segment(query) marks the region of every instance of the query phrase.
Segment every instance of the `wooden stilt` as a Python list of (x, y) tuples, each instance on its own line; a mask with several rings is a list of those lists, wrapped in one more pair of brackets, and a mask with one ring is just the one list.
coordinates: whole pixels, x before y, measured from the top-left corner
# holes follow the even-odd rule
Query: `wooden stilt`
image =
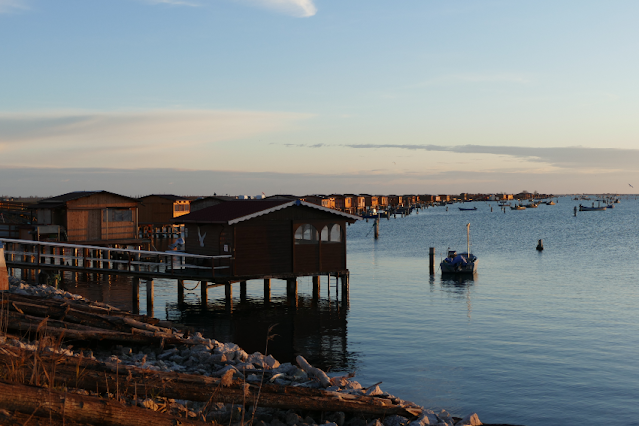
[(271, 295), (271, 280), (269, 279), (264, 279), (264, 301), (265, 305), (270, 303)]
[(349, 307), (349, 274), (347, 273), (341, 277), (342, 295), (342, 305), (345, 309)]
[(241, 281), (240, 284), (240, 301), (242, 302), (246, 302), (247, 296), (247, 282), (245, 281)]
[(146, 292), (147, 312), (147, 316), (153, 317), (154, 315), (154, 282), (151, 278), (151, 280), (146, 280)]
[(177, 290), (178, 294), (177, 297), (178, 306), (180, 307), (183, 305), (184, 301), (184, 280), (177, 280)]
[(132, 307), (131, 311), (135, 314), (139, 314), (139, 286), (140, 278), (134, 277), (133, 277), (131, 281), (132, 281)]
[(225, 285), (225, 308), (227, 312), (231, 313), (233, 310), (232, 286), (232, 285), (229, 281)]
[(316, 303), (318, 302), (320, 293), (320, 276), (313, 276), (312, 280), (313, 290), (313, 302)]
[(201, 303), (205, 306), (208, 302), (208, 282), (206, 281), (201, 281), (200, 283), (201, 297)]
[(290, 306), (292, 306), (297, 307), (298, 299), (298, 293), (297, 282), (296, 278), (290, 278), (288, 279), (287, 280), (287, 297), (289, 305)]

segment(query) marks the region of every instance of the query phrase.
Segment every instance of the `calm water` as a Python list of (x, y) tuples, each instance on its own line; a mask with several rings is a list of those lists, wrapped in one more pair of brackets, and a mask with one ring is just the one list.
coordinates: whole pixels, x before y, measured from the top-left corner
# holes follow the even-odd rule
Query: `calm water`
[[(627, 198), (606, 212), (580, 212), (573, 218), (574, 201), (562, 197), (557, 205), (502, 213), (494, 203), (473, 203), (480, 210), (461, 213), (456, 206), (430, 208), (408, 217), (381, 221), (381, 238), (375, 242), (371, 233), (372, 223), (360, 222), (348, 228), (348, 265), (351, 272), (350, 307), (337, 304), (334, 285), (322, 281), (322, 299), (313, 306), (310, 277), (299, 280), (300, 302), (297, 310), (286, 307), (284, 282), (273, 281), (271, 305), (262, 304), (262, 281), (248, 282), (248, 300), (239, 301), (239, 286), (234, 287), (234, 313), (224, 312), (224, 288), (210, 289), (208, 305), (201, 307), (198, 289), (187, 293), (185, 307), (177, 308), (175, 282), (156, 280), (155, 315), (202, 328), (208, 336), (236, 342), (249, 351), (265, 351), (267, 328), (274, 323), (276, 336), (267, 350), (283, 362), (301, 353), (310, 361), (331, 371), (354, 371), (364, 387), (383, 380), (382, 389), (434, 409), (444, 408), (455, 414), (478, 413), (482, 422), (535, 425), (600, 423), (639, 424), (639, 262), (639, 202)], [(466, 250), (465, 224), (470, 222), (473, 251), (480, 259), (479, 272), (473, 279), (444, 279), (439, 272), (432, 278), (428, 273), (428, 247), (436, 247), (438, 262), (447, 247)], [(130, 308), (128, 283), (124, 280), (99, 285), (79, 283), (72, 290)], [(144, 285), (140, 285), (140, 309), (145, 310)], [(540, 237), (546, 248), (541, 254), (534, 249)]]

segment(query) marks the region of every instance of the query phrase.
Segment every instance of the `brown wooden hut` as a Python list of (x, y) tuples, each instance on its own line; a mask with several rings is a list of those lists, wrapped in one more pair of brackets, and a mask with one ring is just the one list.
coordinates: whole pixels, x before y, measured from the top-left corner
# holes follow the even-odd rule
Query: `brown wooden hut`
[(194, 212), (178, 218), (186, 226), (185, 251), (191, 254), (214, 255), (232, 255), (234, 259), (230, 279), (247, 279), (267, 277), (278, 278), (288, 278), (305, 275), (342, 274), (346, 273), (346, 224), (354, 223), (359, 217), (323, 207), (300, 200), (248, 200), (244, 201), (231, 201)]
[(42, 200), (31, 207), (36, 211), (38, 225), (57, 225), (61, 227), (68, 242), (100, 245), (105, 244), (131, 244), (137, 242), (138, 206), (140, 202), (136, 199), (105, 191), (77, 191)]
[(190, 200), (184, 197), (174, 195), (162, 194), (154, 194), (139, 198), (140, 203), (139, 210), (139, 225), (162, 225), (171, 224), (172, 219), (190, 213)]

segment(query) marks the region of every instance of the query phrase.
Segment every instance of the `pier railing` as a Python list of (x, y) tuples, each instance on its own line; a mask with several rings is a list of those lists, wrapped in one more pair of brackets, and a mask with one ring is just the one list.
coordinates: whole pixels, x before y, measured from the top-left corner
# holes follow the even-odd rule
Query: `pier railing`
[(0, 238), (0, 242), (4, 243), (5, 260), (8, 268), (17, 268), (29, 270), (60, 270), (76, 272), (88, 272), (106, 274), (122, 274), (146, 277), (161, 277), (183, 279), (212, 279), (216, 277), (232, 275), (233, 257), (229, 255), (217, 256), (196, 255), (175, 251), (164, 252), (59, 243)]

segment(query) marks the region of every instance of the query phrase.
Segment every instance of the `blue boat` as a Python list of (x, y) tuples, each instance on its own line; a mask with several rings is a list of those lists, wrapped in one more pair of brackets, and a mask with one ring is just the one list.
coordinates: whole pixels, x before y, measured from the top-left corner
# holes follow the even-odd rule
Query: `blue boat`
[(463, 208), (459, 207), (459, 210), (462, 211), (476, 211), (477, 209), (477, 207), (469, 208)]

